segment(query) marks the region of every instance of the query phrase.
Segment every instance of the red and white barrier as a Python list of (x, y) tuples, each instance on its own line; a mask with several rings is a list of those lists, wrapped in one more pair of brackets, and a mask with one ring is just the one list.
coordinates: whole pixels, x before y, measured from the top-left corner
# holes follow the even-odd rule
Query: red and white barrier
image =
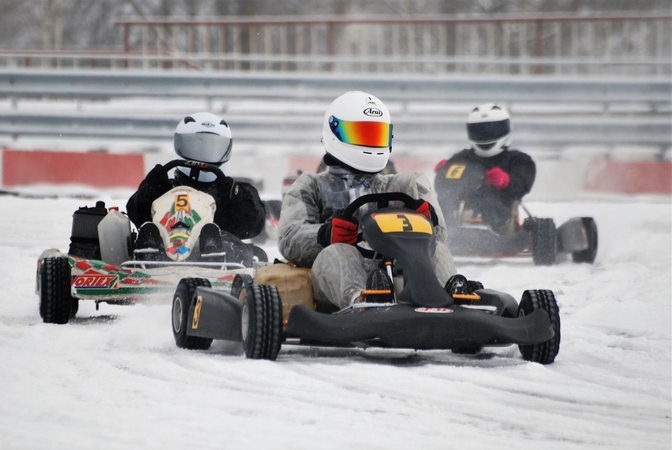
[(672, 194), (672, 162), (629, 162), (602, 160), (592, 162), (586, 169), (584, 181), (584, 189), (588, 191), (625, 194)]
[[(0, 150), (0, 188), (15, 188), (42, 184), (51, 185), (82, 185), (97, 188), (125, 188), (136, 189), (150, 167), (159, 162), (165, 162), (166, 156), (146, 155), (141, 153), (119, 154), (100, 152), (72, 152), (37, 150), (6, 150)], [(655, 194), (672, 195), (672, 161), (649, 161), (643, 162), (603, 160), (578, 163), (568, 161), (538, 161), (538, 178), (534, 189), (544, 195), (554, 196), (553, 192), (568, 195), (582, 191), (631, 195), (644, 194)], [(406, 158), (400, 157), (393, 160), (398, 171), (417, 171), (432, 174), (437, 161), (426, 158)], [(287, 175), (295, 174), (298, 170), (314, 172), (320, 163), (320, 157), (311, 156), (289, 156)], [(557, 172), (562, 172), (560, 178), (553, 175)], [(245, 158), (243, 153), (237, 158)]]
[(114, 154), (99, 152), (71, 152), (36, 150), (29, 151), (23, 150), (6, 150), (1, 151), (0, 167), (1, 171), (0, 186), (6, 188), (19, 187), (40, 184), (75, 184), (101, 188), (136, 188), (145, 175), (144, 168), (144, 159), (142, 154)]

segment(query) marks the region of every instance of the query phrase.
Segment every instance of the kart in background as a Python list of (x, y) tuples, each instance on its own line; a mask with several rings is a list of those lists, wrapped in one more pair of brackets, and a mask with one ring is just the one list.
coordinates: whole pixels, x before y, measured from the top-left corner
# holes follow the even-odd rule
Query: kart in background
[[(253, 275), (257, 261), (267, 261), (266, 256), (262, 249), (244, 243), (230, 234), (223, 233), (231, 249), (235, 249), (239, 262), (227, 261), (226, 255), (206, 259), (199, 254), (199, 235), (202, 228), (213, 221), (216, 205), (212, 196), (187, 186), (179, 186), (172, 189), (155, 201), (152, 206), (152, 220), (159, 230), (163, 245), (157, 258), (147, 258), (148, 252), (159, 252), (159, 249), (134, 249), (135, 233), (127, 216), (112, 208), (108, 210), (103, 202), (97, 202), (96, 207), (82, 207), (74, 213), (70, 248), (67, 253), (54, 248), (45, 250), (37, 260), (36, 291), (40, 298), (39, 311), (44, 323), (65, 324), (77, 314), (80, 300), (90, 300), (96, 303), (127, 304), (154, 298), (170, 298), (180, 280), (187, 275), (207, 280), (214, 289), (229, 293), (236, 274)], [(164, 166), (166, 172), (178, 166), (193, 167), (225, 176), (216, 166), (176, 159)]]
[(578, 217), (570, 219), (557, 228), (553, 219), (534, 217), (522, 203), (514, 205), (512, 213), (512, 229), (505, 232), (495, 230), (483, 222), (482, 217), (462, 201), (454, 219), (457, 226), (453, 227), (449, 226), (447, 245), (454, 256), (471, 256), (495, 258), (517, 256), (531, 256), (535, 265), (554, 265), (561, 254), (570, 254), (574, 263), (594, 263), (597, 254), (598, 244), (598, 236), (597, 225), (592, 217)]
[[(359, 208), (368, 203), (376, 203), (378, 208), (361, 218), (362, 238), (382, 259), (387, 274), (394, 282), (394, 290), (364, 290), (361, 301), (337, 312), (313, 300), (311, 287), (306, 303), (306, 291), (292, 288), (310, 277), (305, 269), (292, 268), (287, 264), (276, 264), (260, 269), (254, 277), (236, 275), (231, 294), (211, 289), (207, 280), (188, 278), (181, 279), (173, 298), (172, 324), (177, 347), (191, 349), (208, 349), (214, 339), (242, 342), (247, 358), (275, 360), (283, 345), (383, 347), (417, 349), (449, 349), (457, 353), (478, 353), (484, 346), (518, 345), (524, 360), (551, 364), (559, 352), (560, 338), (560, 316), (555, 296), (551, 290), (526, 290), (518, 303), (510, 294), (483, 288), (481, 283), (456, 276), (445, 291), (434, 274), (429, 256), (433, 238), (433, 229), (429, 221), (410, 207), (415, 199), (401, 193), (362, 195), (344, 211), (344, 217), (352, 217)], [(279, 276), (260, 278), (262, 270), (272, 271), (277, 265)], [(389, 206), (391, 201), (403, 202), (404, 207)]]
[(448, 230), (447, 244), (453, 256), (484, 257), (495, 258), (517, 256), (531, 256), (535, 265), (554, 265), (561, 254), (569, 254), (574, 262), (592, 264), (596, 258), (598, 247), (598, 232), (595, 220), (591, 217), (576, 217), (568, 220), (557, 227), (553, 219), (536, 217), (520, 202), (514, 202), (510, 210), (510, 219), (507, 226), (496, 230), (484, 221), (482, 215), (467, 199), (477, 197), (484, 178), (483, 172), (470, 167), (459, 166), (463, 170), (456, 170), (454, 175), (450, 176), (451, 182), (447, 192), (438, 192), (439, 196), (450, 195), (453, 201), (442, 201), (442, 205), (451, 204), (455, 207), (443, 212)]

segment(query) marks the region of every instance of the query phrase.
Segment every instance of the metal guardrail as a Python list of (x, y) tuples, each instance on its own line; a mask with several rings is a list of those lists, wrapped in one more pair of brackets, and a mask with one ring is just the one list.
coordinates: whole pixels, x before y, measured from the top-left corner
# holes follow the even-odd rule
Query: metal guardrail
[(252, 98), (286, 100), (319, 100), (332, 99), (349, 90), (362, 90), (373, 93), (383, 100), (470, 101), (488, 101), (514, 103), (521, 102), (574, 102), (606, 104), (624, 102), (659, 104), (670, 104), (672, 97), (672, 84), (669, 77), (652, 77), (644, 79), (598, 78), (581, 79), (562, 77), (543, 78), (535, 77), (491, 77), (350, 75), (239, 73), (205, 74), (193, 73), (121, 72), (6, 70), (0, 70), (0, 97), (9, 97), (17, 101), (22, 98), (33, 97), (100, 99), (131, 97), (230, 99)]
[[(248, 142), (315, 142), (321, 134), (321, 115), (297, 112), (296, 105), (307, 100), (329, 102), (345, 91), (358, 89), (373, 93), (388, 103), (401, 103), (403, 112), (394, 115), (395, 143), (412, 146), (421, 143), (454, 143), (458, 145), (464, 142), (464, 118), (431, 112), (430, 106), (452, 103), (476, 104), (493, 101), (515, 108), (521, 104), (542, 105), (534, 115), (515, 114), (516, 142), (522, 145), (621, 144), (647, 145), (665, 148), (672, 146), (672, 122), (670, 114), (672, 99), (672, 82), (666, 78), (630, 79), (608, 78), (581, 80), (571, 78), (505, 77), (463, 77), (328, 75), (225, 73), (221, 74), (110, 72), (0, 70), (0, 97), (12, 98), (16, 103), (26, 98), (63, 99), (113, 99), (137, 97), (159, 99), (179, 98), (221, 100), (231, 103), (250, 100), (281, 103), (288, 106), (286, 113), (269, 113), (261, 106), (247, 115), (226, 114), (227, 120), (235, 130), (235, 138)], [(170, 139), (179, 117), (146, 117), (131, 111), (125, 115), (62, 114), (58, 115), (20, 113), (12, 110), (0, 114), (0, 135), (23, 136), (84, 136), (101, 138)], [(593, 107), (593, 114), (557, 114), (557, 104), (577, 104), (577, 112), (585, 105)], [(625, 108), (624, 104), (633, 106), (628, 114), (613, 113), (612, 109)]]
[[(548, 119), (517, 117), (514, 123), (516, 143), (521, 145), (564, 146), (582, 144), (621, 145), (625, 144), (654, 146), (665, 148), (672, 145), (672, 124), (668, 117), (626, 118), (619, 117), (603, 118), (568, 117)], [(149, 118), (136, 116), (44, 115), (0, 113), (0, 135), (23, 136), (48, 136), (168, 140), (172, 138), (176, 122), (176, 118)], [(248, 143), (303, 143), (318, 142), (321, 135), (321, 117), (280, 116), (275, 118), (251, 116), (227, 116), (227, 121), (235, 132), (235, 139)], [(394, 119), (395, 145), (411, 147), (417, 143), (430, 144), (451, 144), (460, 145), (464, 143), (465, 127), (464, 119), (416, 117), (402, 115)]]

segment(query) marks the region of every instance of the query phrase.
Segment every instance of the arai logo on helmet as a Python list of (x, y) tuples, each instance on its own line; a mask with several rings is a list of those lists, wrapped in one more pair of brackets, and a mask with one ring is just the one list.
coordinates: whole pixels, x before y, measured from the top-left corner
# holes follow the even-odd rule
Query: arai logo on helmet
[(203, 127), (210, 128), (215, 127), (215, 126), (212, 122), (206, 121), (201, 124)]
[(375, 117), (379, 117), (383, 116), (383, 112), (377, 108), (369, 107), (370, 108), (366, 108), (363, 112), (365, 115)]

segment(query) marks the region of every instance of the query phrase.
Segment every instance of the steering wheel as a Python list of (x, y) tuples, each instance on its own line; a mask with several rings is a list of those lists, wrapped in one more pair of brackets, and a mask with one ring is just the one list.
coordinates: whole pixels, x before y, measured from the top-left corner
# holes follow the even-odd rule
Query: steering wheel
[(407, 194), (400, 192), (389, 192), (387, 193), (380, 193), (363, 195), (350, 203), (343, 213), (343, 217), (347, 219), (353, 219), (354, 213), (365, 204), (373, 203), (377, 203), (378, 209), (390, 206), (389, 205), (390, 201), (399, 201), (403, 202), (405, 207), (412, 209), (416, 199)]
[[(385, 193), (366, 194), (360, 197), (351, 202), (341, 215), (348, 220), (353, 220), (355, 213), (364, 205), (372, 203), (376, 203), (378, 209), (388, 207), (391, 201), (398, 201), (403, 202), (403, 206), (410, 209), (414, 209), (414, 203), (417, 201), (411, 196), (401, 192), (389, 192)], [(374, 252), (364, 249), (359, 249), (364, 255), (372, 256)], [(363, 241), (363, 233), (359, 231), (357, 242)]]
[(221, 169), (215, 165), (197, 161), (177, 159), (178, 160), (173, 160), (167, 163), (163, 166), (165, 173), (177, 167), (195, 168), (204, 171), (213, 173), (218, 178), (224, 178), (225, 176)]

